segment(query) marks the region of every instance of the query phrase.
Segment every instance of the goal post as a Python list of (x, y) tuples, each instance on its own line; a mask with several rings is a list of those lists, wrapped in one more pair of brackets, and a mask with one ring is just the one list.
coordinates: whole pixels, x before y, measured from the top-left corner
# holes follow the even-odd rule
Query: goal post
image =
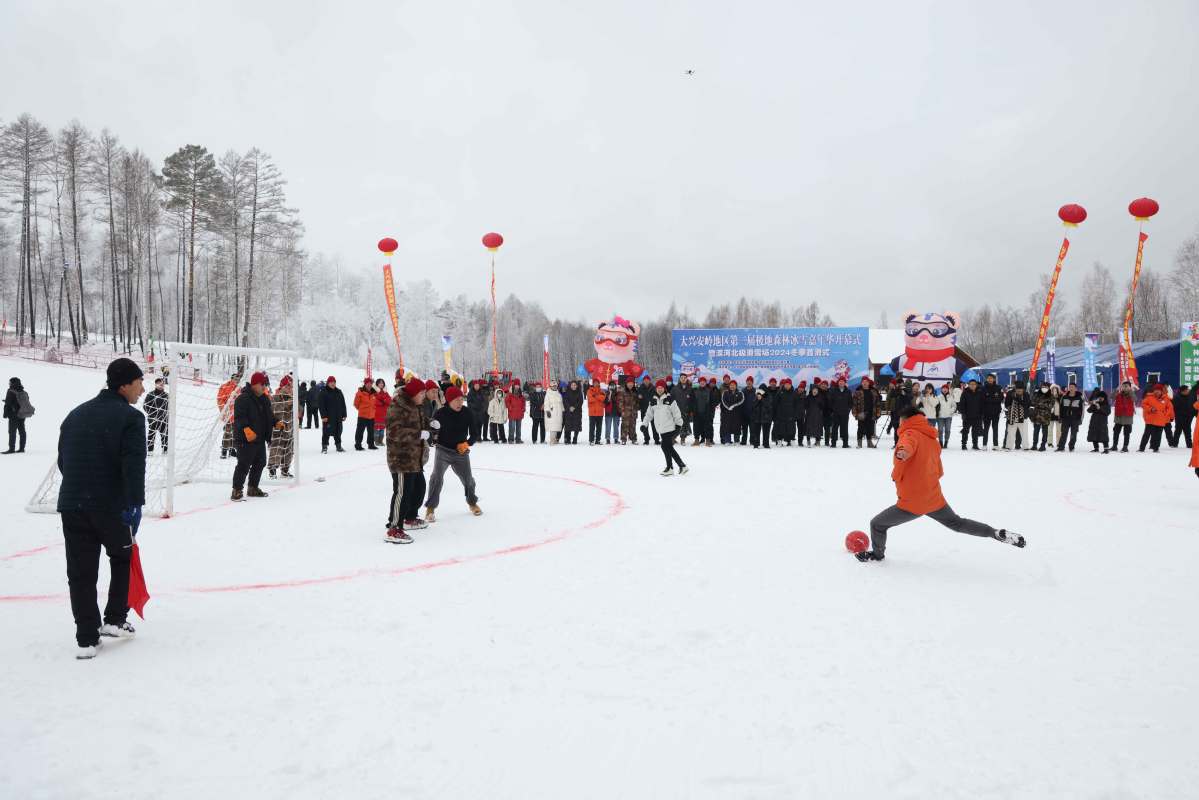
[[(166, 414), (151, 410), (147, 419), (146, 515), (170, 518), (180, 507), (180, 487), (191, 484), (223, 484), (230, 487), (236, 463), (236, 439), (233, 429), (234, 404), (254, 372), (266, 373), (272, 411), (283, 427), (273, 431), (262, 479), (263, 487), (297, 485), (300, 475), (300, 448), (296, 446), (300, 420), (297, 393), (298, 353), (291, 351), (166, 342), (162, 363), (167, 395)], [(26, 508), (32, 512), (55, 512), (61, 477), (55, 464)], [(213, 493), (196, 491), (195, 504), (211, 504)], [(188, 506), (194, 494), (189, 490), (182, 506)], [(136, 407), (145, 413), (144, 397)]]

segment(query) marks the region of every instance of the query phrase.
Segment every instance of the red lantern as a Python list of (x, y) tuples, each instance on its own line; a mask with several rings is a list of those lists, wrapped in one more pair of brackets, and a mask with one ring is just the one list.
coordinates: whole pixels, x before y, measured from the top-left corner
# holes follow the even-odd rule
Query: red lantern
[(1069, 204), (1061, 207), (1058, 213), (1059, 217), (1065, 225), (1075, 227), (1084, 221), (1087, 217), (1087, 212), (1082, 206), (1075, 204)]
[(378, 243), (378, 249), (386, 255), (391, 256), (398, 248), (398, 242), (392, 238), (389, 237), (381, 239)]
[(492, 232), (487, 234), (482, 237), (482, 243), (487, 249), (493, 252), (497, 251), (503, 243), (503, 238), (500, 234)]
[(1149, 198), (1140, 198), (1130, 203), (1129, 208), (1130, 214), (1140, 221), (1146, 221), (1153, 216), (1159, 211), (1159, 205), (1156, 201)]

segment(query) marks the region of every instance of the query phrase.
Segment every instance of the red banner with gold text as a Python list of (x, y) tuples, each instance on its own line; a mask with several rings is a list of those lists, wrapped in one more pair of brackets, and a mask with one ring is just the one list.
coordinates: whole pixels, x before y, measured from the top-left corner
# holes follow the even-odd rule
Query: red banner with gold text
[(386, 299), (396, 345), (399, 369), (403, 371), (403, 363), (398, 322), (398, 314), (391, 264), (384, 264), (384, 284)]

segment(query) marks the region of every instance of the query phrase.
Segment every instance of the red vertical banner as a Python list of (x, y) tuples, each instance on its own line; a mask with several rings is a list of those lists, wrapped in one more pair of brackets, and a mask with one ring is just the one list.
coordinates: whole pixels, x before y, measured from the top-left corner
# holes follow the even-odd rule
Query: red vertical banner
[(490, 291), (492, 308), (493, 346), (493, 366), (492, 375), (499, 375), (498, 364), (498, 357), (497, 314), (495, 283), (495, 259), (493, 254), (491, 261), (491, 274)]
[(1139, 236), (1133, 276), (1123, 324), (1120, 355), (1120, 381), (1130, 380), (1134, 386), (1139, 386), (1138, 373), (1132, 347), (1131, 332), (1135, 295), (1142, 267), (1144, 244), (1149, 236), (1142, 231)]
[(401, 372), (404, 370), (398, 323), (398, 313), (391, 264), (387, 262), (384, 266), (384, 286), (387, 304), (395, 339), (399, 368)]
[(549, 342), (548, 335), (543, 336), (543, 386), (548, 389), (550, 382), (550, 365)]
[(368, 345), (368, 350), (365, 367), (365, 377), (369, 380), (373, 378), (372, 371), (372, 349)]
[(1040, 357), (1049, 326), (1051, 310), (1055, 296), (1056, 290), (1063, 264), (1069, 248), (1070, 243), (1068, 238), (1064, 237), (1053, 274), (1038, 332), (1029, 373), (1029, 386), (1034, 385)]

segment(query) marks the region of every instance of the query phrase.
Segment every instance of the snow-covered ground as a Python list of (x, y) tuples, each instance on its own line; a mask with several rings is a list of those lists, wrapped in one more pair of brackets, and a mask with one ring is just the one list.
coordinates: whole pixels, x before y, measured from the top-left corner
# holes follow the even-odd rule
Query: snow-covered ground
[(407, 547), (381, 541), (390, 483), (381, 452), (320, 455), (317, 431), (303, 432), (305, 480), (264, 500), (229, 505), (227, 486), (189, 487), (173, 520), (146, 520), (139, 539), (152, 598), (135, 640), (110, 645), (92, 662), (76, 662), (58, 518), (24, 513), (23, 506), (52, 462), (59, 420), (102, 383), (95, 371), (0, 360), (0, 373), (21, 375), (37, 408), (27, 455), (0, 457), (0, 633), (6, 677), (0, 684), (0, 798), (120, 797), (569, 798), (573, 797), (1194, 798), (1199, 772), (1193, 744), (1199, 703), (1199, 628), (1194, 624), (1199, 488), (1182, 449), (1142, 455), (946, 453), (946, 494), (960, 513), (1024, 532), (1031, 543), (1025, 551), (952, 533), (925, 519), (894, 531), (884, 564), (860, 565), (843, 550), (843, 537), (893, 501), (886, 450), (684, 449), (691, 475), (662, 480), (657, 449), (479, 445), (472, 453), (484, 517), (470, 517), (451, 473), (438, 522)]

